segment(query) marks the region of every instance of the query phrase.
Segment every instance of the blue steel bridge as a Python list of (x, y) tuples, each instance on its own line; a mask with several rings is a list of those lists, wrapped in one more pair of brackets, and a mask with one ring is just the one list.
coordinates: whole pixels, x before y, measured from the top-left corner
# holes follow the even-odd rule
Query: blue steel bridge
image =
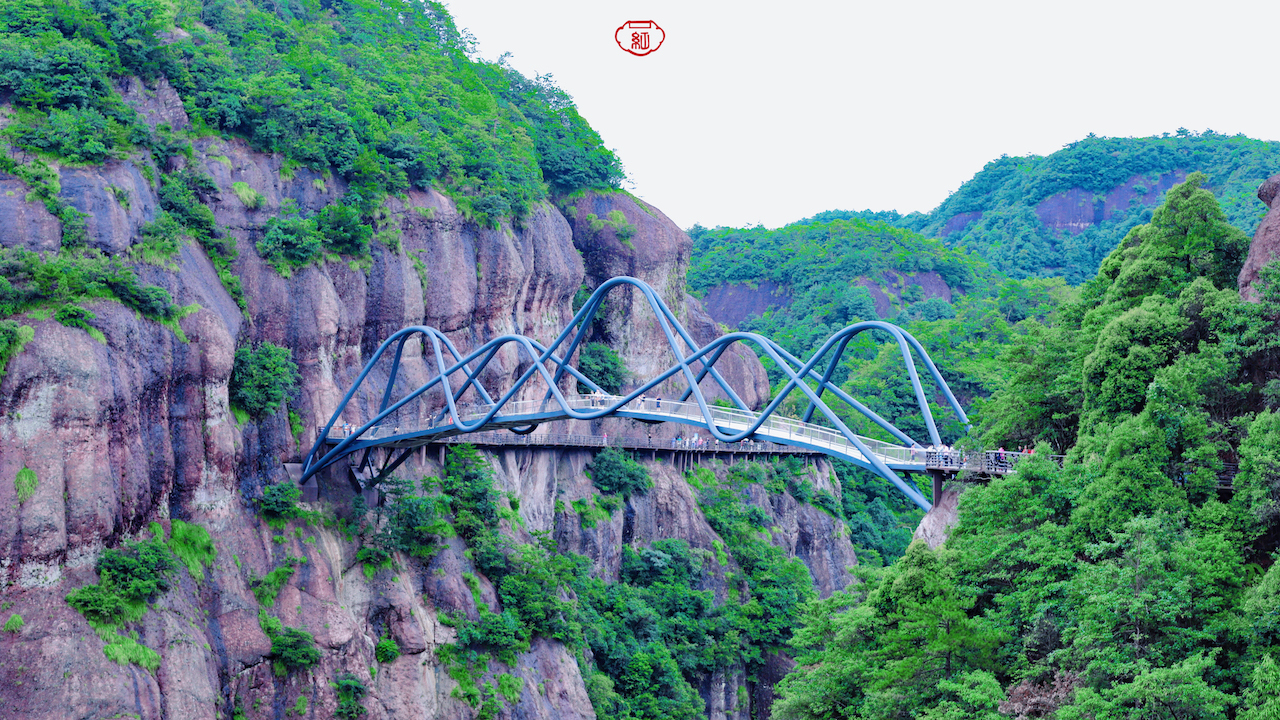
[[(934, 498), (940, 489), (942, 475), (964, 469), (993, 473), (1008, 472), (1019, 457), (1014, 453), (947, 454), (925, 449), (943, 444), (918, 371), (919, 363), (960, 423), (968, 427), (968, 418), (922, 344), (900, 327), (881, 321), (858, 322), (831, 335), (806, 361), (795, 357), (767, 337), (747, 332), (730, 333), (701, 346), (693, 340), (655, 290), (636, 278), (616, 277), (600, 285), (555, 340), (545, 346), (523, 335), (502, 335), (464, 354), (438, 329), (417, 325), (398, 331), (379, 346), (343, 398), (302, 463), (302, 482), (341, 461), (364, 469), (372, 481), (387, 476), (423, 446), (474, 433), (507, 430), (514, 444), (537, 444), (537, 427), (557, 421), (623, 417), (650, 423), (672, 422), (688, 426), (719, 448), (742, 447), (745, 452), (767, 442), (841, 458), (884, 478), (926, 511), (932, 505), (903, 474), (913, 472), (933, 474)], [(571, 363), (608, 295), (629, 290), (641, 294), (667, 342), (672, 365), (624, 395), (611, 395)], [(928, 435), (914, 439), (830, 381), (849, 343), (859, 334), (873, 331), (886, 334), (896, 342)], [(736, 343), (774, 361), (787, 379), (772, 400), (760, 410), (751, 410), (715, 366)], [(499, 391), (480, 381), (498, 352), (514, 347), (523, 370), (511, 386)], [(425, 360), (436, 375), (412, 388), (402, 376), (405, 348), (417, 337)], [(388, 357), (391, 367), (384, 387), (364, 387), (365, 396), (382, 394), (374, 412), (353, 401), (376, 367)], [(860, 414), (895, 440), (888, 442), (852, 433), (836, 411), (843, 404), (842, 412)], [(804, 408), (799, 418), (785, 417), (777, 411), (794, 393)], [(734, 407), (723, 407), (709, 402), (703, 388), (717, 387)], [(654, 394), (675, 384), (680, 394), (659, 400)], [(586, 394), (577, 393), (578, 382), (590, 389)]]

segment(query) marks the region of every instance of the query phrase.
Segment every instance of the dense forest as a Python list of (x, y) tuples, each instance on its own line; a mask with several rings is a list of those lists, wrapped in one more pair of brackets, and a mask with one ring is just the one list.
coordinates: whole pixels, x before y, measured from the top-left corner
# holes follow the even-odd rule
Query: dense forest
[[(994, 718), (1011, 715), (1066, 718), (1265, 718), (1279, 711), (1280, 673), (1275, 660), (1280, 573), (1273, 561), (1280, 494), (1275, 456), (1280, 296), (1274, 270), (1266, 276), (1263, 303), (1242, 302), (1234, 284), (1250, 239), (1232, 224), (1196, 172), (1106, 257), (1098, 274), (1047, 319), (1026, 319), (1017, 326), (1000, 357), (994, 395), (976, 407), (980, 440), (988, 446), (1037, 443), (1037, 458), (1012, 475), (967, 487), (951, 538), (935, 551), (918, 542), (890, 567), (864, 570), (862, 584), (810, 606), (795, 642), (801, 667), (787, 679), (774, 715), (787, 718)], [(1065, 452), (1061, 467), (1047, 456)]]

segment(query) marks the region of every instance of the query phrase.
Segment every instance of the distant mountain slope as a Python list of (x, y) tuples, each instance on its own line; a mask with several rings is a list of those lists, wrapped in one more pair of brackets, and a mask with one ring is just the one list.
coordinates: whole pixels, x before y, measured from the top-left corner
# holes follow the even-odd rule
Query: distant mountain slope
[[(1197, 169), (1209, 175), (1208, 188), (1218, 197), (1230, 223), (1251, 235), (1267, 210), (1254, 195), (1259, 184), (1280, 169), (1280, 143), (1206, 132), (1199, 135), (1181, 129), (1176, 135), (1141, 138), (1086, 138), (1048, 156), (1002, 157), (991, 162), (930, 213), (913, 213), (895, 220), (875, 214), (898, 225), (980, 253), (997, 269), (1015, 278), (1034, 276), (1062, 276), (1075, 285), (1094, 275), (1101, 261), (1133, 226), (1150, 221), (1151, 210), (1161, 202), (1165, 191)], [(868, 216), (835, 211), (817, 217)]]

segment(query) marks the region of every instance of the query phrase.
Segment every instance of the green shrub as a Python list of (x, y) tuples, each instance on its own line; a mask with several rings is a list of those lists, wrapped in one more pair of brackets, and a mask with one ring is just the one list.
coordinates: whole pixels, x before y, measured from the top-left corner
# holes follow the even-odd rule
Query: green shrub
[(593, 484), (606, 494), (620, 494), (627, 496), (634, 494), (644, 494), (653, 486), (647, 470), (639, 463), (617, 448), (609, 447), (597, 453), (590, 467)]
[(461, 621), (457, 627), (457, 645), (461, 647), (476, 646), (491, 649), (508, 664), (515, 665), (515, 654), (526, 652), (529, 648), (530, 632), (514, 609), (507, 609), (500, 613), (494, 613), (481, 604), (478, 608), (480, 618), (475, 622)]
[(38, 477), (34, 470), (24, 466), (17, 473), (14, 481), (17, 498), (19, 503), (24, 503), (32, 497), (38, 486)]
[(687, 541), (680, 539), (662, 539), (653, 542), (649, 547), (636, 552), (632, 548), (624, 546), (620, 570), (620, 576), (623, 582), (642, 587), (647, 587), (659, 582), (663, 583), (685, 585), (696, 585), (702, 570), (701, 562), (693, 553)]
[(314, 637), (308, 632), (300, 628), (285, 628), (272, 638), (271, 655), (289, 671), (305, 670), (313, 666), (320, 660), (321, 654), (315, 643)]
[(817, 490), (814, 494), (812, 500), (813, 505), (823, 510), (835, 518), (842, 518), (841, 506), (839, 501), (829, 492), (825, 490)]
[(182, 227), (168, 212), (159, 211), (154, 222), (144, 224), (140, 229), (141, 241), (130, 248), (130, 253), (135, 257), (145, 262), (165, 266), (175, 257), (181, 248), (183, 236)]
[[(218, 237), (216, 220), (211, 209), (205, 204), (204, 199), (217, 195), (218, 187), (214, 181), (206, 175), (188, 169), (164, 175), (158, 195), (161, 207), (194, 236), (204, 242)], [(219, 252), (210, 254), (225, 254)]]
[(306, 266), (320, 257), (323, 250), (323, 238), (316, 228), (316, 222), (312, 219), (299, 217), (295, 206), (287, 203), (281, 208), (281, 214), (268, 220), (263, 238), (256, 245), (259, 254), (284, 277), (289, 277), (292, 270)]
[(263, 516), (269, 520), (287, 520), (297, 517), (300, 512), (297, 503), (301, 495), (300, 488), (291, 481), (278, 484), (265, 486), (263, 490), (263, 497), (258, 500), (258, 507)]
[(364, 546), (357, 553), (357, 562), (362, 563), (365, 576), (371, 581), (380, 569), (390, 569), (393, 564), (393, 559), (390, 553), (378, 546)]
[(169, 578), (176, 566), (170, 550), (157, 540), (148, 540), (131, 544), (124, 550), (106, 550), (97, 562), (96, 568), (103, 584), (112, 587), (127, 601), (144, 602), (170, 589)]
[(367, 692), (365, 687), (358, 677), (350, 673), (338, 674), (336, 679), (335, 688), (338, 700), (338, 705), (335, 711), (335, 716), (347, 720), (353, 720), (366, 713), (366, 709), (359, 703)]
[(14, 612), (3, 626), (3, 631), (16, 634), (21, 631), (25, 624), (24, 620), (20, 614)]
[(388, 551), (399, 551), (427, 560), (443, 547), (442, 540), (455, 534), (447, 520), (449, 509), (449, 499), (438, 495), (428, 496), (413, 494), (411, 484), (392, 477), (382, 483), (387, 499), (385, 509), (387, 520), (376, 540), (378, 545)]
[(600, 522), (608, 522), (611, 517), (611, 513), (598, 506), (590, 499), (579, 499), (571, 502), (571, 506), (579, 516), (581, 526), (588, 529), (593, 528)]
[[(617, 353), (609, 347), (601, 343), (588, 343), (583, 348), (579, 356), (579, 371), (592, 380), (609, 394), (618, 394), (629, 375), (625, 364)], [(581, 394), (589, 391), (588, 387), (579, 382), (578, 390)]]
[[(26, 343), (34, 339), (34, 330), (31, 326), (19, 325), (11, 320), (0, 320), (0, 377), (2, 377), (8, 361), (22, 350)], [(7, 282), (4, 278), (0, 277), (0, 296), (2, 296)]]
[(60, 306), (53, 317), (60, 323), (65, 326), (84, 330), (88, 331), (93, 329), (87, 322), (96, 318), (96, 314), (84, 308), (71, 304)]
[(373, 227), (363, 219), (358, 209), (342, 204), (333, 204), (325, 207), (317, 216), (316, 227), (323, 239), (326, 248), (334, 252), (354, 256), (362, 256), (368, 253), (370, 240), (373, 235)]
[(391, 637), (384, 637), (376, 644), (375, 651), (376, 660), (380, 663), (388, 663), (392, 662), (400, 656), (400, 650), (396, 642)]
[(127, 605), (124, 598), (114, 589), (103, 584), (85, 586), (72, 591), (66, 598), (67, 602), (93, 623), (108, 624), (115, 624), (122, 621), (132, 614), (138, 614)]
[(498, 506), (500, 495), (493, 486), (492, 468), (471, 444), (462, 444), (451, 449), (446, 462), (445, 472), (440, 482), (455, 517), (454, 525), (459, 535), (469, 541), (488, 530), (496, 528), (499, 519)]
[(287, 557), (284, 565), (274, 569), (265, 576), (258, 578), (251, 573), (249, 580), (249, 585), (260, 605), (268, 608), (273, 606), (280, 590), (294, 573), (297, 565), (305, 562), (305, 558)]
[(66, 600), (92, 623), (107, 626), (113, 626), (141, 618), (145, 612), (147, 600), (170, 589), (169, 577), (175, 569), (173, 555), (159, 540), (148, 540), (131, 544), (123, 549), (109, 549), (104, 551), (95, 566), (101, 581), (97, 584), (78, 588), (67, 595)]
[(291, 350), (266, 341), (256, 349), (241, 347), (236, 351), (229, 386), (229, 398), (231, 403), (243, 409), (256, 419), (275, 411), (298, 383), (298, 366), (291, 361)]
[(171, 551), (184, 563), (193, 579), (199, 580), (204, 578), (204, 567), (213, 565), (217, 553), (211, 537), (206, 529), (198, 525), (187, 523), (176, 519), (171, 522), (171, 532), (168, 544)]

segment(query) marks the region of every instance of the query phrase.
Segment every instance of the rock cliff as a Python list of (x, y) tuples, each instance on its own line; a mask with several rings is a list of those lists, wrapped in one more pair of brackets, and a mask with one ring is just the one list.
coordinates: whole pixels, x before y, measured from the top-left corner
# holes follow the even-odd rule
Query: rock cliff
[[(414, 191), (386, 203), (384, 224), (401, 232), (398, 247), (374, 242), (371, 267), (331, 260), (282, 277), (255, 253), (265, 223), (290, 198), (308, 214), (343, 195), (342, 183), (252, 151), (241, 140), (198, 140), (191, 163), (217, 182), (213, 213), (240, 253), (232, 268), (243, 284), (248, 308), (237, 308), (201, 247), (187, 242), (170, 267), (138, 264), (139, 276), (200, 309), (180, 321), (187, 340), (111, 301), (90, 304), (101, 339), (33, 312), (34, 339), (9, 362), (0, 383), (0, 598), (26, 625), (0, 635), (0, 717), (278, 718), (295, 707), (309, 707), (312, 717), (332, 717), (339, 699), (328, 679), (350, 671), (369, 688), (367, 717), (471, 718), (476, 711), (452, 695), (456, 685), (436, 654), (455, 634), (440, 618), (445, 611), (476, 612), (464, 575), (475, 568), (458, 539), (428, 562), (398, 557), (399, 571), (364, 575), (349, 536), (334, 527), (296, 523), (283, 536), (264, 525), (251, 504), (265, 483), (290, 481), (282, 463), (297, 460), (377, 344), (404, 325), (435, 325), (465, 349), (507, 332), (550, 341), (570, 319), (574, 292), (616, 274), (632, 274), (656, 286), (700, 343), (717, 336), (716, 326), (684, 289), (689, 239), (659, 211), (623, 194), (587, 194), (568, 212), (543, 202), (519, 226), (476, 227), (441, 193)], [(617, 579), (622, 547), (675, 537), (710, 552), (718, 543), (681, 473), (662, 461), (648, 462), (656, 486), (592, 529), (558, 506), (592, 494), (584, 469), (591, 452), (521, 450), (488, 455), (502, 489), (518, 499), (520, 524), (505, 530), (524, 539), (537, 530), (551, 533), (560, 549), (588, 555), (601, 579)], [(117, 547), (178, 519), (209, 529), (219, 554), (204, 578), (183, 573), (143, 618), (136, 640), (161, 654), (156, 672), (106, 659), (100, 637), (64, 599), (69, 591), (98, 581), (93, 565), (104, 548)], [(89, 216), (88, 244), (123, 258), (158, 205), (153, 170), (130, 160), (60, 171), (62, 198)], [(839, 521), (812, 506), (761, 490), (752, 497), (774, 523), (773, 542), (805, 562), (823, 596), (845, 586), (856, 558)], [(227, 401), (234, 349), (266, 341), (289, 347), (301, 371), (300, 392), (289, 402), (306, 429), (295, 437), (283, 412), (258, 422), (238, 423)], [(555, 640), (537, 639), (508, 671), (525, 680), (523, 692), (499, 716), (535, 719), (594, 717), (576, 656)], [(304, 558), (280, 591), (272, 610), (284, 623), (313, 633), (323, 654), (306, 673), (275, 676), (251, 583), (291, 558)], [(639, 378), (669, 364), (658, 329), (628, 296), (612, 301), (601, 331)], [(0, 244), (43, 251), (59, 248), (59, 222), (38, 203), (26, 202), (22, 182), (0, 173)], [(709, 718), (766, 716), (773, 675), (748, 680), (742, 669), (709, 676), (701, 689)], [(725, 372), (748, 403), (767, 399), (769, 387), (755, 356), (738, 351)], [(181, 108), (161, 89), (125, 88), (125, 95), (151, 121), (182, 125)], [(487, 380), (500, 387), (523, 368), (515, 352), (499, 357)], [(633, 229), (624, 242), (613, 227), (593, 229), (587, 211), (599, 218), (618, 212)], [(391, 663), (376, 663), (374, 645), (384, 635), (394, 638), (404, 654)], [(23, 467), (34, 471), (39, 484), (22, 502), (12, 480)], [(432, 475), (437, 462), (427, 452), (407, 465), (406, 475)], [(232, 187), (244, 182), (263, 198), (255, 209), (245, 205)], [(703, 587), (724, 597), (724, 567), (706, 576)], [(827, 463), (816, 463), (816, 486), (836, 492)], [(426, 380), (426, 364), (409, 352), (407, 377)], [(494, 590), (481, 578), (480, 596), (496, 606)], [(785, 673), (785, 657), (766, 666)], [(133, 200), (121, 205), (115, 187)]]

